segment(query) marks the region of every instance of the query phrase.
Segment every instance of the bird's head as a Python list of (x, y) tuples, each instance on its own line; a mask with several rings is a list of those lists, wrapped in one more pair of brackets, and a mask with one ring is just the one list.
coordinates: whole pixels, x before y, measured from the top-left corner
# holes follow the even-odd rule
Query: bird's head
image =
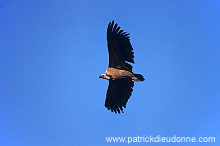
[(107, 74), (103, 74), (97, 77), (99, 77), (100, 78), (109, 80), (110, 78), (111, 80), (111, 77), (106, 75)]

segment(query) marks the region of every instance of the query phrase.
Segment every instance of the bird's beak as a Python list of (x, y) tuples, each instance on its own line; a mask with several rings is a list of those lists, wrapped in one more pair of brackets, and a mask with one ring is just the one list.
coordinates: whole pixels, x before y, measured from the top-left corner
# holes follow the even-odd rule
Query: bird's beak
[(105, 76), (106, 78), (105, 74), (101, 74), (103, 75), (98, 76), (99, 78), (106, 79)]

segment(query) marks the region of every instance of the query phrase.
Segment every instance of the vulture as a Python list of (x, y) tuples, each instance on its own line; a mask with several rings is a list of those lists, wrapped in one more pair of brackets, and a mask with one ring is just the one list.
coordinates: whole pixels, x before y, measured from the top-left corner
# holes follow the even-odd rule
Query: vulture
[(107, 91), (105, 103), (105, 107), (112, 112), (119, 113), (123, 113), (123, 108), (126, 108), (126, 105), (131, 95), (133, 90), (134, 82), (137, 82), (144, 81), (144, 77), (140, 74), (134, 74), (132, 70), (132, 65), (129, 63), (134, 63), (134, 54), (132, 46), (130, 42), (129, 35), (129, 33), (128, 33), (123, 30), (121, 30), (117, 23), (114, 23), (114, 19), (113, 21), (109, 22), (107, 29), (107, 42), (109, 57), (109, 64), (107, 69), (105, 73), (99, 76), (99, 78), (106, 79), (110, 82), (109, 83)]

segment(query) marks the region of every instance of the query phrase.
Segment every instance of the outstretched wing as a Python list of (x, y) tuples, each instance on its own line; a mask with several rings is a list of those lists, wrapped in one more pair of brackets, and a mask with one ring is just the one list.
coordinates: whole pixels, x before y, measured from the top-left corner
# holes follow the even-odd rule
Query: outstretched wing
[(106, 97), (105, 103), (105, 107), (107, 107), (107, 109), (113, 111), (111, 112), (119, 113), (123, 112), (123, 108), (126, 108), (126, 104), (132, 93), (133, 89), (134, 83), (131, 79), (127, 78), (122, 78), (124, 79), (113, 80), (109, 80), (109, 84)]
[(130, 34), (123, 31), (125, 30), (120, 30), (120, 28), (117, 23), (115, 24), (114, 25), (114, 21), (113, 21), (108, 24), (107, 33), (108, 50), (109, 54), (109, 67), (110, 67), (132, 71), (132, 66), (128, 63), (126, 62), (134, 63), (134, 55), (132, 46), (130, 42), (129, 35)]

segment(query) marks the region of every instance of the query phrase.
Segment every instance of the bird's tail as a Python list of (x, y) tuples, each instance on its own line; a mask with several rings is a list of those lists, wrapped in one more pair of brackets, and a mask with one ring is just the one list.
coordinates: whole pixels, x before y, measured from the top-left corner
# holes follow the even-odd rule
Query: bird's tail
[(132, 77), (133, 82), (134, 81), (137, 82), (144, 81), (145, 80), (143, 76), (144, 75), (138, 74), (133, 74), (136, 76)]

